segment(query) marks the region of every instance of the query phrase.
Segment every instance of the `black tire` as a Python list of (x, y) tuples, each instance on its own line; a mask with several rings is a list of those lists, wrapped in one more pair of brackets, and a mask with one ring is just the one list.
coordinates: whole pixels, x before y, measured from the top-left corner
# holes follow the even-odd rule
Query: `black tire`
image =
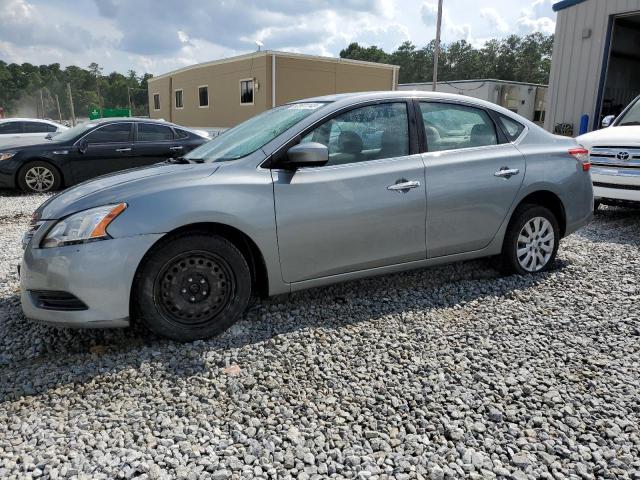
[(154, 333), (177, 341), (186, 342), (207, 338), (219, 334), (235, 323), (246, 309), (251, 293), (251, 275), (246, 259), (234, 245), (223, 237), (202, 232), (184, 233), (169, 239), (153, 249), (140, 266), (134, 280), (132, 304), (134, 314)]
[[(547, 208), (532, 204), (523, 204), (516, 209), (508, 226), (504, 241), (502, 252), (503, 266), (508, 273), (526, 274), (547, 271), (553, 266), (560, 241), (560, 229), (555, 215)], [(543, 240), (548, 237), (547, 230), (542, 230), (542, 235), (536, 240), (535, 234), (531, 236), (532, 244), (520, 243), (519, 236), (528, 223), (530, 231), (535, 231), (535, 219), (544, 219), (548, 222), (549, 228), (553, 230), (553, 245)], [(546, 227), (545, 222), (539, 221), (540, 228)], [(522, 265), (531, 263), (528, 269)], [(523, 262), (529, 254), (529, 261)], [(522, 252), (519, 260), (518, 249)], [(525, 230), (524, 232), (525, 237), (529, 235)]]
[(57, 168), (47, 162), (41, 161), (31, 161), (24, 165), (19, 171), (17, 179), (19, 188), (24, 192), (37, 193), (44, 193), (54, 191), (60, 189), (62, 182), (61, 175)]

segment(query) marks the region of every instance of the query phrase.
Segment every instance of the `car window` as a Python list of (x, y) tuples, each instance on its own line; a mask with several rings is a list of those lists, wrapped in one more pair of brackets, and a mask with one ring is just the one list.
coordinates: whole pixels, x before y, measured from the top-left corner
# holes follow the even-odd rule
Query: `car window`
[(131, 128), (131, 123), (117, 123), (97, 128), (97, 129), (90, 133), (85, 138), (88, 144), (120, 143), (129, 141)]
[(405, 102), (394, 102), (374, 105), (358, 108), (339, 115), (329, 120), (313, 130), (302, 139), (300, 143), (317, 142), (327, 146), (329, 151), (329, 161), (326, 165), (334, 165), (405, 156), (409, 154), (409, 141), (407, 108)]
[(490, 117), (484, 110), (463, 105), (432, 102), (419, 102), (424, 125), (428, 151), (432, 152), (493, 145), (498, 143), (495, 127)]
[(22, 122), (6, 122), (0, 124), (0, 134), (18, 134), (22, 133)]
[(498, 120), (503, 130), (509, 141), (513, 142), (518, 139), (525, 127), (518, 122), (510, 118), (503, 115), (498, 115)]
[(640, 125), (640, 100), (636, 101), (616, 123), (616, 126), (635, 126)]
[(162, 125), (142, 123), (138, 125), (138, 129), (137, 140), (140, 142), (163, 141), (169, 141), (173, 139), (173, 133), (170, 127)]
[(174, 129), (176, 136), (176, 138), (184, 139), (189, 137), (189, 133), (183, 130), (178, 129)]
[(40, 122), (24, 122), (24, 133), (43, 133), (54, 132), (58, 129), (54, 126), (46, 123)]

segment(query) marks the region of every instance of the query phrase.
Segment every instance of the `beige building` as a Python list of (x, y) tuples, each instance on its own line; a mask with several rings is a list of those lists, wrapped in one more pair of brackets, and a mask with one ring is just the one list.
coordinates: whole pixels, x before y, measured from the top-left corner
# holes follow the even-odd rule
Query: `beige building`
[(295, 100), (327, 94), (364, 91), (396, 90), (399, 66), (335, 58), (314, 56), (272, 51), (264, 51), (190, 66), (152, 78), (148, 83), (150, 117), (156, 119), (162, 118), (184, 126), (214, 129), (231, 127), (267, 109)]

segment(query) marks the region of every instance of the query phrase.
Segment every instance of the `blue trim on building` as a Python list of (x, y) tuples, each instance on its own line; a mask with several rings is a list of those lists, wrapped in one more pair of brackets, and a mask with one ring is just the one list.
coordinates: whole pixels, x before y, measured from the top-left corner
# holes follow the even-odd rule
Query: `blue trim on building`
[(556, 3), (552, 6), (554, 12), (558, 12), (559, 11), (573, 6), (581, 3), (585, 1), (586, 0), (563, 0)]

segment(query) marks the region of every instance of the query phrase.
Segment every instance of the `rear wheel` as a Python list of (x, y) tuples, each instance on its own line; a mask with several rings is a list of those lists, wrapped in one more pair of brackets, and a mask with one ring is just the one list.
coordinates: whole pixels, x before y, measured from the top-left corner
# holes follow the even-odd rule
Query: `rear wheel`
[(157, 247), (145, 261), (136, 276), (134, 288), (134, 302), (136, 313), (154, 333), (179, 341), (190, 341), (210, 337), (220, 333), (235, 323), (247, 306), (251, 291), (251, 276), (246, 260), (237, 248), (223, 237), (202, 233), (192, 233), (176, 237)]
[(43, 193), (58, 190), (62, 184), (60, 174), (56, 168), (46, 162), (40, 161), (35, 161), (28, 163), (21, 168), (18, 174), (18, 185), (22, 191), (28, 192)]
[(535, 273), (548, 270), (554, 263), (560, 239), (558, 221), (550, 210), (539, 205), (525, 204), (517, 208), (508, 227), (504, 242), (502, 255), (506, 267), (509, 271), (520, 274)]

